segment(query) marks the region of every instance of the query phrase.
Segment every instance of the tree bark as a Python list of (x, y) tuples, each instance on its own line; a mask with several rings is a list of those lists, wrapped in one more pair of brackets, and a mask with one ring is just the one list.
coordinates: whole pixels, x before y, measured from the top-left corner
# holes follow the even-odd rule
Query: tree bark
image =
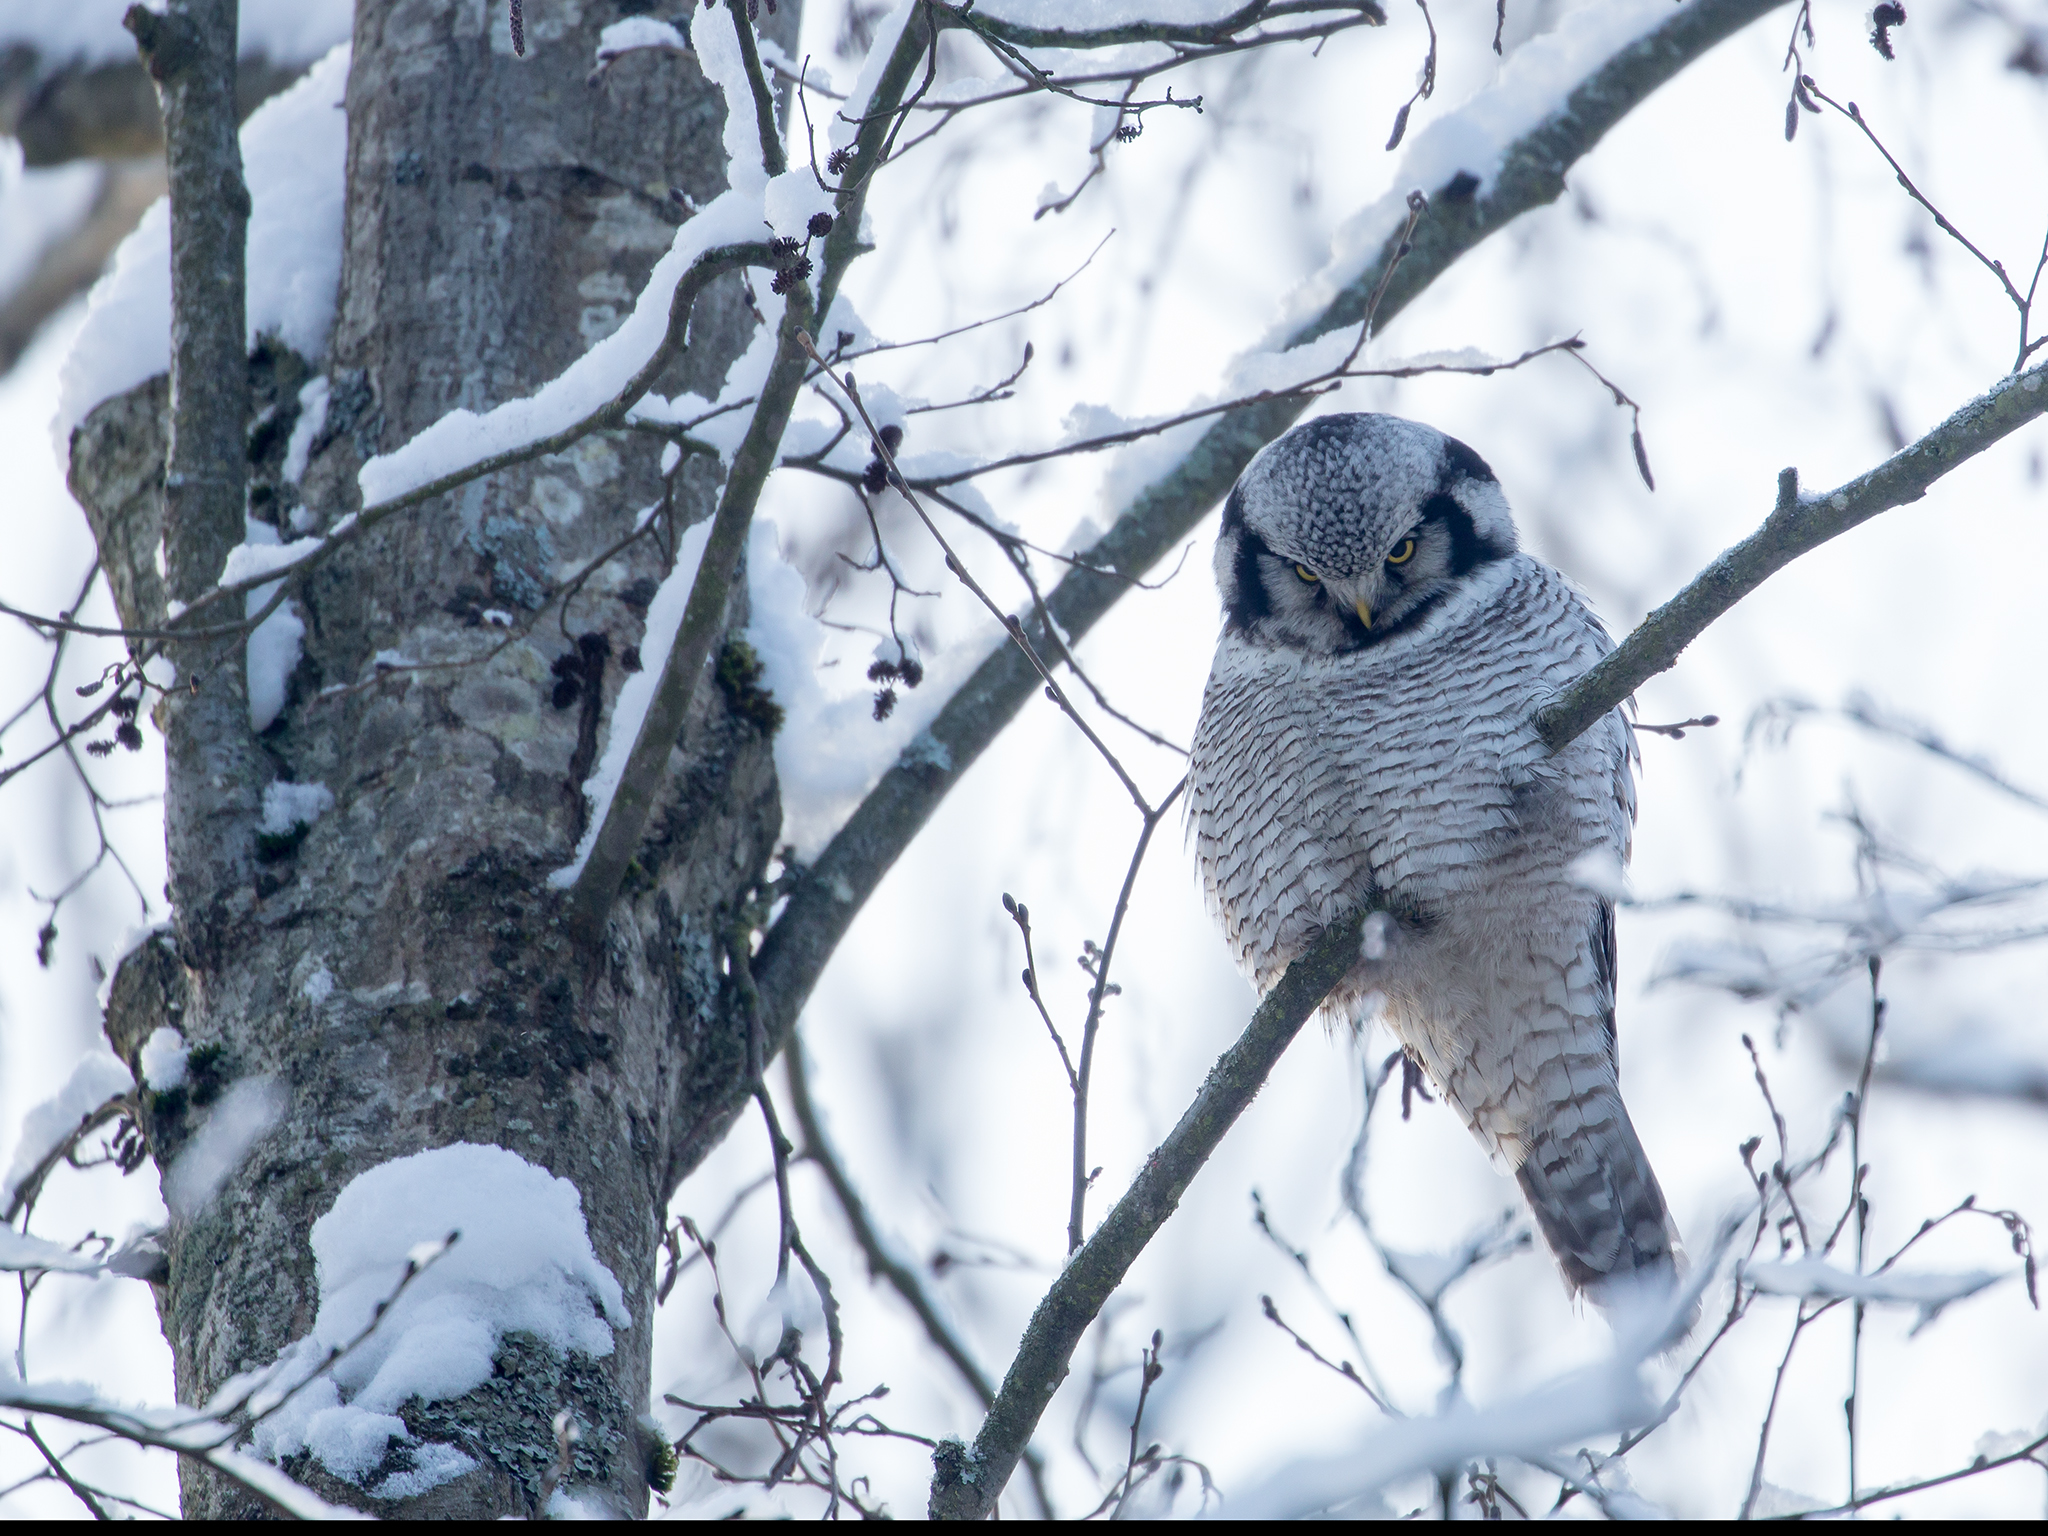
[[(571, 1483), (629, 1515), (645, 1510), (654, 1262), (668, 1197), (730, 1124), (747, 1058), (746, 1027), (719, 965), (720, 940), (773, 852), (780, 802), (762, 712), (718, 689), (701, 689), (636, 861), (605, 931), (587, 943), (571, 935), (546, 875), (569, 861), (584, 821), (581, 782), (667, 556), (654, 536), (604, 562), (562, 611), (562, 577), (624, 537), (662, 492), (657, 445), (620, 435), (498, 475), (384, 525), (317, 574), (295, 601), (307, 635), (283, 714), (258, 741), (241, 711), (195, 734), (203, 755), (240, 732), (259, 771), (232, 776), (234, 815), (208, 822), (204, 847), (172, 837), (176, 976), (155, 944), (131, 958), (150, 978), (117, 977), (108, 1033), (131, 1063), (150, 1030), (175, 1011), (189, 1046), (218, 1045), (225, 1076), (273, 1078), (289, 1108), (206, 1208), (172, 1222), (161, 1304), (182, 1403), (202, 1403), (229, 1375), (266, 1364), (310, 1327), (319, 1298), (307, 1233), (351, 1177), (388, 1160), (460, 1141), (500, 1144), (578, 1186), (596, 1255), (621, 1282), (633, 1320), (608, 1358), (563, 1357), (531, 1337), (503, 1339), (495, 1379), (463, 1398), (402, 1409), (418, 1438), (457, 1445), (481, 1467), (414, 1500), (378, 1501), (295, 1457), (287, 1468), (327, 1497), (392, 1515), (485, 1518), (534, 1514), (563, 1408), (584, 1426)], [(251, 364), (262, 412), (248, 438), (253, 506), (281, 523), (299, 496), (317, 528), (356, 506), (355, 470), (456, 406), (482, 409), (535, 388), (618, 323), (682, 217), (670, 186), (706, 201), (720, 189), (722, 103), (688, 59), (648, 52), (618, 61), (599, 88), (585, 85), (598, 34), (618, 8), (566, 4), (528, 13), (527, 57), (513, 57), (500, 10), (460, 0), (359, 0), (350, 85), (347, 213), (341, 296), (327, 371), (333, 403), (300, 489), (277, 476), (307, 365), (272, 347)], [(132, 624), (150, 623), (153, 488), (147, 387), (94, 413), (74, 440), (74, 476)], [(731, 277), (700, 299), (689, 352), (659, 388), (713, 392), (755, 323)], [(291, 848), (258, 842), (257, 801), (273, 778), (325, 784), (336, 802)], [(186, 1470), (185, 1514), (218, 1519), (262, 1513), (248, 1496), (202, 1468)], [(156, 1103), (146, 1112), (153, 1151), (166, 1166), (206, 1112)], [(695, 460), (678, 475), (678, 524), (710, 514), (717, 475)], [(211, 784), (197, 756), (172, 753), (171, 798)], [(558, 658), (578, 665), (580, 696), (558, 705)], [(514, 615), (518, 639), (481, 620), (490, 608)], [(762, 21), (793, 35), (793, 5)], [(240, 647), (214, 675), (241, 679)], [(380, 651), (422, 666), (379, 671)], [(746, 622), (740, 583), (727, 628)]]

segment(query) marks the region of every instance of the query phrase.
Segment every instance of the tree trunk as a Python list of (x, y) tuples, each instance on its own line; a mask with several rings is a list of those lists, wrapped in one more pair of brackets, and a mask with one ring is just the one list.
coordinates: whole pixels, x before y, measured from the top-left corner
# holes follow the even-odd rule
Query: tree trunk
[[(585, 1430), (570, 1480), (628, 1514), (645, 1510), (654, 1263), (668, 1197), (728, 1126), (747, 1062), (746, 1028), (719, 961), (720, 936), (771, 856), (780, 816), (768, 731), (725, 689), (701, 689), (658, 810), (600, 948), (573, 941), (545, 877), (568, 861), (584, 825), (580, 788), (668, 553), (658, 533), (607, 560), (563, 607), (559, 583), (627, 533), (662, 492), (657, 443), (618, 433), (492, 478), (380, 526), (297, 595), (305, 652), (276, 725), (254, 738), (246, 711), (214, 716), (170, 765), (175, 946), (145, 946), (117, 976), (108, 1033), (130, 1062), (155, 1026), (175, 1021), (192, 1047), (217, 1045), (220, 1078), (270, 1077), (283, 1092), (284, 1116), (199, 1213), (174, 1213), (160, 1302), (182, 1402), (193, 1404), (309, 1331), (319, 1298), (307, 1232), (352, 1177), (385, 1161), (458, 1142), (499, 1144), (578, 1187), (596, 1255), (620, 1281), (633, 1319), (607, 1358), (563, 1357), (533, 1337), (506, 1336), (492, 1382), (462, 1398), (400, 1410), (418, 1438), (457, 1445), (481, 1467), (411, 1500), (381, 1501), (295, 1457), (286, 1466), (325, 1495), (390, 1515), (486, 1517), (533, 1514), (556, 1446), (550, 1419), (568, 1408)], [(530, 391), (618, 323), (682, 217), (671, 186), (705, 201), (720, 189), (722, 102), (685, 57), (640, 52), (587, 86), (598, 31), (631, 5), (528, 6), (526, 58), (512, 56), (502, 7), (469, 0), (359, 0), (351, 77), (343, 285), (327, 370), (333, 403), (302, 488), (316, 530), (357, 505), (355, 470), (456, 406), (480, 410)], [(159, 622), (163, 592), (151, 569), (162, 447), (160, 381), (97, 410), (75, 439), (73, 477), (131, 625)], [(250, 435), (251, 506), (295, 536), (279, 467), (308, 365), (270, 347), (251, 363), (258, 426)], [(755, 322), (733, 278), (699, 300), (690, 353), (658, 387), (712, 393)], [(325, 784), (336, 802), (300, 839), (259, 837), (255, 807), (273, 779)], [(157, 1096), (145, 1112), (153, 1151), (165, 1168), (209, 1112)], [(188, 1468), (185, 1514), (219, 1519), (263, 1512), (238, 1486)], [(676, 477), (677, 527), (710, 515), (716, 474), (692, 460)], [(181, 840), (175, 809), (193, 791), (237, 813)], [(792, 40), (795, 8), (786, 3), (764, 25)], [(512, 614), (513, 639), (482, 616)], [(218, 670), (240, 676), (239, 645)], [(728, 626), (745, 624), (743, 585)]]

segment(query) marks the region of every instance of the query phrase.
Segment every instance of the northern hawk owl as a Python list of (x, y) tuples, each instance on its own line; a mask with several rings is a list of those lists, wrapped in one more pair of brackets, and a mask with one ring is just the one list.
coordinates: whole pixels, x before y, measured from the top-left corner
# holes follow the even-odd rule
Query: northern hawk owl
[(1239, 964), (1263, 994), (1328, 924), (1372, 896), (1393, 919), (1332, 996), (1332, 1007), (1356, 1020), (1375, 996), (1397, 1037), (1521, 1188), (1571, 1287), (1606, 1302), (1626, 1283), (1670, 1284), (1676, 1250), (1662, 1194), (1618, 1092), (1614, 905), (1573, 873), (1588, 854), (1616, 869), (1628, 858), (1634, 813), (1633, 734), (1617, 709), (1553, 757), (1530, 722), (1545, 699), (1612, 648), (1604, 630), (1559, 573), (1522, 551), (1498, 479), (1477, 452), (1427, 426), (1383, 414), (1320, 417), (1285, 434), (1251, 462), (1226, 502), (1214, 559), (1225, 617), (1194, 744), (1188, 814), (1207, 896)]

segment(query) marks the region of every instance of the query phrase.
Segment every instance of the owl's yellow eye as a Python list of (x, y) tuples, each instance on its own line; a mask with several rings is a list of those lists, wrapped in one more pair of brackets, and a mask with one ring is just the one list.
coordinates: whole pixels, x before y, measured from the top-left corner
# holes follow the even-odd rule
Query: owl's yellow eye
[(1295, 568), (1296, 574), (1303, 582), (1313, 584), (1319, 581), (1319, 577), (1303, 565), (1297, 564)]
[(1416, 549), (1416, 540), (1411, 537), (1404, 540), (1400, 547), (1387, 557), (1386, 564), (1391, 565), (1398, 565), (1406, 562), (1413, 557)]

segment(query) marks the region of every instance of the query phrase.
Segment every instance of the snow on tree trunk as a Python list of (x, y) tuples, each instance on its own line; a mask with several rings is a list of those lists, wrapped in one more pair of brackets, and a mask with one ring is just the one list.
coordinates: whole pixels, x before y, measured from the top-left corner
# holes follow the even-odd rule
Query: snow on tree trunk
[[(771, 855), (781, 817), (766, 714), (743, 690), (703, 688), (601, 948), (574, 942), (545, 878), (575, 850), (587, 810), (580, 788), (668, 558), (662, 537), (646, 537), (603, 563), (563, 609), (558, 584), (627, 534), (663, 493), (657, 441), (612, 433), (387, 522), (294, 595), (304, 646), (274, 724), (253, 736), (242, 691), (243, 649), (190, 655), (180, 673), (228, 679), (239, 707), (195, 714), (189, 749), (171, 754), (169, 796), (247, 811), (171, 845), (176, 944), (139, 947), (114, 980), (107, 1031), (131, 1065), (157, 1027), (176, 1026), (189, 1049), (187, 1082), (148, 1096), (146, 1132), (164, 1170), (237, 1101), (232, 1084), (267, 1080), (279, 1117), (222, 1127), (212, 1143), (249, 1147), (206, 1204), (174, 1215), (158, 1297), (183, 1403), (200, 1404), (236, 1374), (268, 1366), (313, 1332), (322, 1297), (310, 1232), (354, 1178), (396, 1160), (461, 1143), (500, 1147), (575, 1188), (596, 1262), (620, 1285), (626, 1316), (609, 1353), (586, 1353), (507, 1326), (484, 1384), (439, 1402), (415, 1394), (395, 1410), (411, 1437), (338, 1471), (313, 1450), (283, 1453), (285, 1468), (328, 1497), (389, 1515), (485, 1517), (534, 1513), (558, 1446), (554, 1417), (566, 1409), (583, 1429), (564, 1491), (630, 1514), (645, 1509), (654, 1256), (668, 1196), (729, 1125), (747, 1058), (745, 1026), (718, 964), (720, 931)], [(603, 19), (572, 6), (529, 8), (525, 58), (513, 56), (500, 9), (453, 0), (360, 0), (347, 91), (348, 171), (341, 293), (325, 360), (267, 344), (251, 362), (250, 513), (291, 540), (356, 508), (355, 471), (456, 406), (482, 409), (530, 391), (617, 324), (684, 213), (672, 186), (701, 204), (720, 191), (722, 101), (685, 55), (640, 52), (585, 84)], [(161, 624), (167, 593), (154, 565), (162, 517), (162, 379), (100, 405), (74, 438), (73, 474), (130, 625)], [(730, 277), (699, 301), (690, 352), (657, 388), (712, 394), (755, 323)], [(188, 1464), (185, 1514), (218, 1519), (261, 1512), (247, 1492)], [(676, 475), (677, 527), (710, 515), (718, 475), (698, 459)], [(763, 27), (792, 41), (796, 7), (784, 3)], [(728, 623), (745, 624), (743, 582)]]

